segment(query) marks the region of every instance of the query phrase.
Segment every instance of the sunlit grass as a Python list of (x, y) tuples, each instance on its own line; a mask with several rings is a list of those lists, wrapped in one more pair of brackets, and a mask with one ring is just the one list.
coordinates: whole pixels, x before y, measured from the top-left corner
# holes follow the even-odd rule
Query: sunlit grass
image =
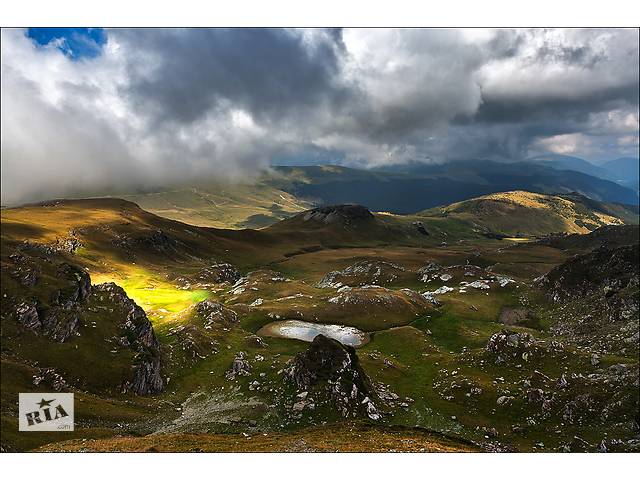
[(161, 323), (168, 320), (194, 304), (208, 298), (211, 292), (201, 289), (193, 290), (183, 290), (168, 282), (151, 271), (134, 265), (120, 265), (119, 270), (111, 273), (95, 273), (91, 275), (93, 283), (113, 282), (122, 287), (130, 298), (143, 308), (151, 320), (155, 323)]

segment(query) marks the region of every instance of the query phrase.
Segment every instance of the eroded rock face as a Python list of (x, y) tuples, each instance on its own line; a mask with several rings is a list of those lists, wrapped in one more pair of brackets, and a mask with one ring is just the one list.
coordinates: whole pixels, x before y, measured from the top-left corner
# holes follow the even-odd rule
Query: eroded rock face
[(128, 390), (138, 395), (146, 395), (161, 392), (164, 388), (164, 381), (160, 375), (161, 367), (160, 357), (156, 355), (142, 360), (135, 364), (133, 368), (133, 379), (128, 386)]
[(164, 382), (161, 376), (161, 357), (160, 346), (152, 326), (143, 309), (127, 296), (122, 288), (113, 283), (105, 283), (94, 286), (94, 290), (97, 295), (107, 296), (112, 303), (119, 309), (124, 321), (118, 325), (121, 331), (122, 344), (136, 352), (133, 365), (133, 379), (125, 384), (125, 390), (141, 395), (157, 393), (163, 390)]
[(42, 326), (36, 307), (35, 303), (26, 302), (22, 302), (17, 306), (15, 311), (17, 320), (23, 327), (33, 331), (39, 330)]
[(36, 333), (41, 333), (48, 336), (54, 340), (63, 343), (73, 336), (78, 335), (82, 322), (82, 309), (83, 303), (91, 293), (91, 283), (89, 274), (79, 267), (66, 263), (62, 263), (57, 268), (56, 275), (61, 282), (61, 287), (53, 291), (49, 305), (42, 305), (30, 300), (19, 303), (15, 308), (14, 314), (17, 321), (21, 326)]
[(295, 384), (298, 391), (303, 392), (298, 395), (299, 400), (294, 406), (294, 410), (302, 411), (311, 402), (306, 398), (313, 398), (313, 405), (331, 402), (344, 417), (367, 416), (372, 419), (376, 420), (382, 417), (375, 402), (381, 402), (373, 384), (360, 365), (355, 349), (323, 335), (317, 335), (307, 350), (299, 353), (290, 361), (290, 365), (285, 371), (285, 378)]
[(74, 302), (68, 302), (63, 306), (56, 305), (48, 309), (42, 321), (42, 326), (45, 334), (49, 336), (57, 342), (64, 343), (73, 336), (78, 335), (82, 324), (81, 319), (81, 308), (79, 304)]
[(89, 274), (81, 268), (67, 263), (63, 263), (59, 265), (57, 275), (58, 277), (67, 281), (67, 286), (55, 292), (52, 299), (53, 303), (62, 306), (66, 306), (73, 303), (84, 302), (91, 292), (91, 280)]

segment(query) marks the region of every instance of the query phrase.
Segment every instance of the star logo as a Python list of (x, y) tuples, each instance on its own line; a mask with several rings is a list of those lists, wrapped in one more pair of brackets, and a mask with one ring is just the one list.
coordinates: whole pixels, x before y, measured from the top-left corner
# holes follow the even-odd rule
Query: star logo
[(51, 404), (55, 399), (48, 400), (44, 400), (44, 398), (43, 397), (39, 403), (38, 401), (39, 408), (43, 408), (46, 406), (51, 406)]

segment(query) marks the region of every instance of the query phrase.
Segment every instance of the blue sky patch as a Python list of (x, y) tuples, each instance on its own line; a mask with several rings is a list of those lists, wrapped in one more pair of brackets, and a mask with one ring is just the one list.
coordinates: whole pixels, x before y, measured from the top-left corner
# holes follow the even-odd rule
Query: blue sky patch
[(93, 58), (99, 55), (102, 51), (103, 46), (106, 42), (107, 38), (106, 32), (100, 28), (29, 28), (27, 31), (27, 36), (38, 45), (44, 46), (54, 42), (59, 50), (71, 59), (76, 60), (83, 58)]

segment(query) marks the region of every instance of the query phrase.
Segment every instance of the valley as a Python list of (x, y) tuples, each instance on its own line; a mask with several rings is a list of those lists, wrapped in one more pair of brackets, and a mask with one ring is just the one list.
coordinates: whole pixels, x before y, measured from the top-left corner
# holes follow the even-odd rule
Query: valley
[[(638, 451), (638, 207), (596, 200), (574, 193), (555, 195), (526, 191), (483, 192), (481, 196), (419, 208), (409, 213), (375, 212), (356, 204), (313, 202), (313, 183), (300, 177), (293, 195), (277, 183), (266, 193), (252, 212), (240, 204), (214, 215), (218, 200), (207, 196), (208, 206), (191, 205), (187, 211), (143, 196), (133, 201), (111, 198), (59, 200), (2, 210), (2, 449), (6, 451), (561, 451)], [(76, 398), (76, 431), (31, 433), (27, 436), (17, 433), (17, 393), (25, 391), (73, 391)], [(255, 215), (270, 216), (263, 224)]]

